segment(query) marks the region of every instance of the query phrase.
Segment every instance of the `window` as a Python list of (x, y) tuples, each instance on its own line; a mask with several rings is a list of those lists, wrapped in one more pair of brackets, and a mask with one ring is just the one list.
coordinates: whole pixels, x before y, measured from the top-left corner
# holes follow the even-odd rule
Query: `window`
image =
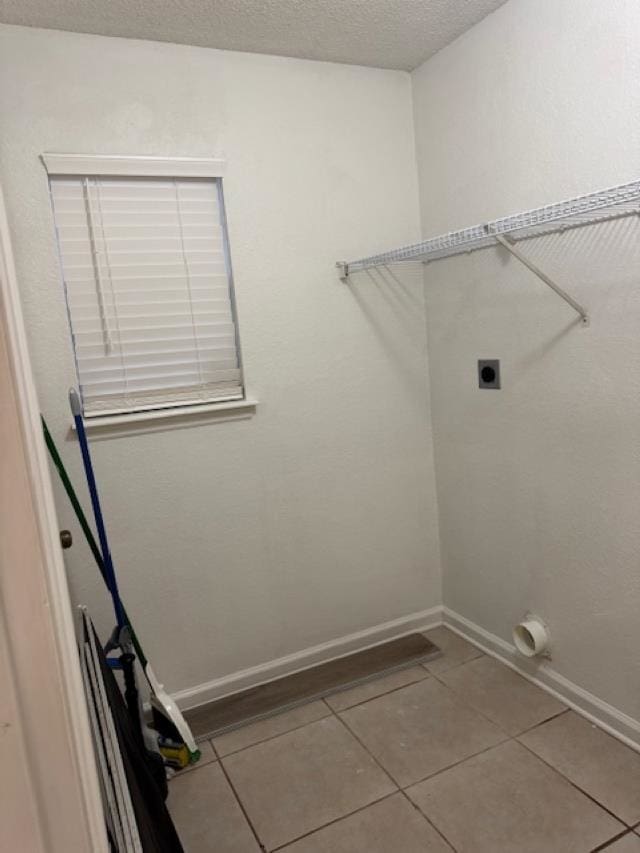
[(243, 399), (244, 394), (219, 161), (45, 155), (77, 370), (86, 418), (189, 405)]

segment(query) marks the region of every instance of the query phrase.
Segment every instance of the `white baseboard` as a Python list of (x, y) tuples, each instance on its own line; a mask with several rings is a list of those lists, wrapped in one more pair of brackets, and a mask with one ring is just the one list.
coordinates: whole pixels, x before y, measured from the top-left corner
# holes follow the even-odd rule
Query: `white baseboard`
[(551, 694), (560, 701), (634, 749), (640, 752), (640, 721), (630, 717), (555, 671), (548, 662), (529, 661), (520, 656), (514, 646), (446, 607), (437, 607), (418, 612), (353, 633), (174, 693), (173, 698), (182, 710), (191, 709), (223, 697), (349, 654), (369, 648), (416, 631), (423, 631), (443, 624), (483, 651), (516, 671), (525, 678)]
[(415, 631), (424, 631), (442, 624), (442, 607), (438, 606), (430, 609), (410, 614), (294, 653), (268, 662), (233, 673), (193, 687), (184, 689), (173, 694), (173, 698), (182, 710), (191, 709), (214, 700), (295, 672), (375, 646), (386, 641), (404, 636)]
[(559, 674), (546, 661), (538, 662), (530, 662), (519, 655), (514, 646), (446, 607), (442, 609), (443, 624), (482, 650), (518, 672), (522, 676), (548, 692), (565, 704), (635, 750), (640, 751), (640, 722), (622, 712)]

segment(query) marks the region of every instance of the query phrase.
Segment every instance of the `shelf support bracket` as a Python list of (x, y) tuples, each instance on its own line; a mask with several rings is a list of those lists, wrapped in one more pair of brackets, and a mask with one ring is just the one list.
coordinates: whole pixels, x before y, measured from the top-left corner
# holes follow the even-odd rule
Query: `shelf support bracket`
[(348, 263), (344, 262), (337, 262), (336, 265), (340, 279), (343, 283), (347, 283), (349, 276), (349, 267)]
[(550, 288), (576, 311), (580, 316), (584, 325), (589, 325), (589, 319), (585, 308), (558, 285), (515, 247), (513, 243), (508, 237), (501, 234), (494, 234), (495, 238), (500, 245), (504, 248)]

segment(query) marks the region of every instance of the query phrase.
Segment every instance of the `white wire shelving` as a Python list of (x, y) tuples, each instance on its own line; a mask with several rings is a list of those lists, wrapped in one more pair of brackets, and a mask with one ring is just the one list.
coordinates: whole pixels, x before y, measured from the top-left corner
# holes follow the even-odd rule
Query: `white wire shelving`
[(571, 306), (587, 325), (588, 319), (586, 309), (527, 258), (514, 243), (534, 237), (565, 230), (594, 224), (617, 218), (640, 214), (640, 180), (593, 193), (445, 234), (414, 244), (355, 260), (336, 263), (341, 280), (347, 282), (353, 273), (391, 264), (413, 261), (429, 262), (498, 245), (507, 250)]

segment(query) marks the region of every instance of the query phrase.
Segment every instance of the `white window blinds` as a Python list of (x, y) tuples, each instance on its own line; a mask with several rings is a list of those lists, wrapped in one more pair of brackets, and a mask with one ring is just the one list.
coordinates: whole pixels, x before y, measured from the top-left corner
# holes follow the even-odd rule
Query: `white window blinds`
[(86, 417), (243, 398), (243, 392), (220, 178), (148, 178), (89, 177), (73, 176), (50, 176), (50, 187), (80, 387)]

